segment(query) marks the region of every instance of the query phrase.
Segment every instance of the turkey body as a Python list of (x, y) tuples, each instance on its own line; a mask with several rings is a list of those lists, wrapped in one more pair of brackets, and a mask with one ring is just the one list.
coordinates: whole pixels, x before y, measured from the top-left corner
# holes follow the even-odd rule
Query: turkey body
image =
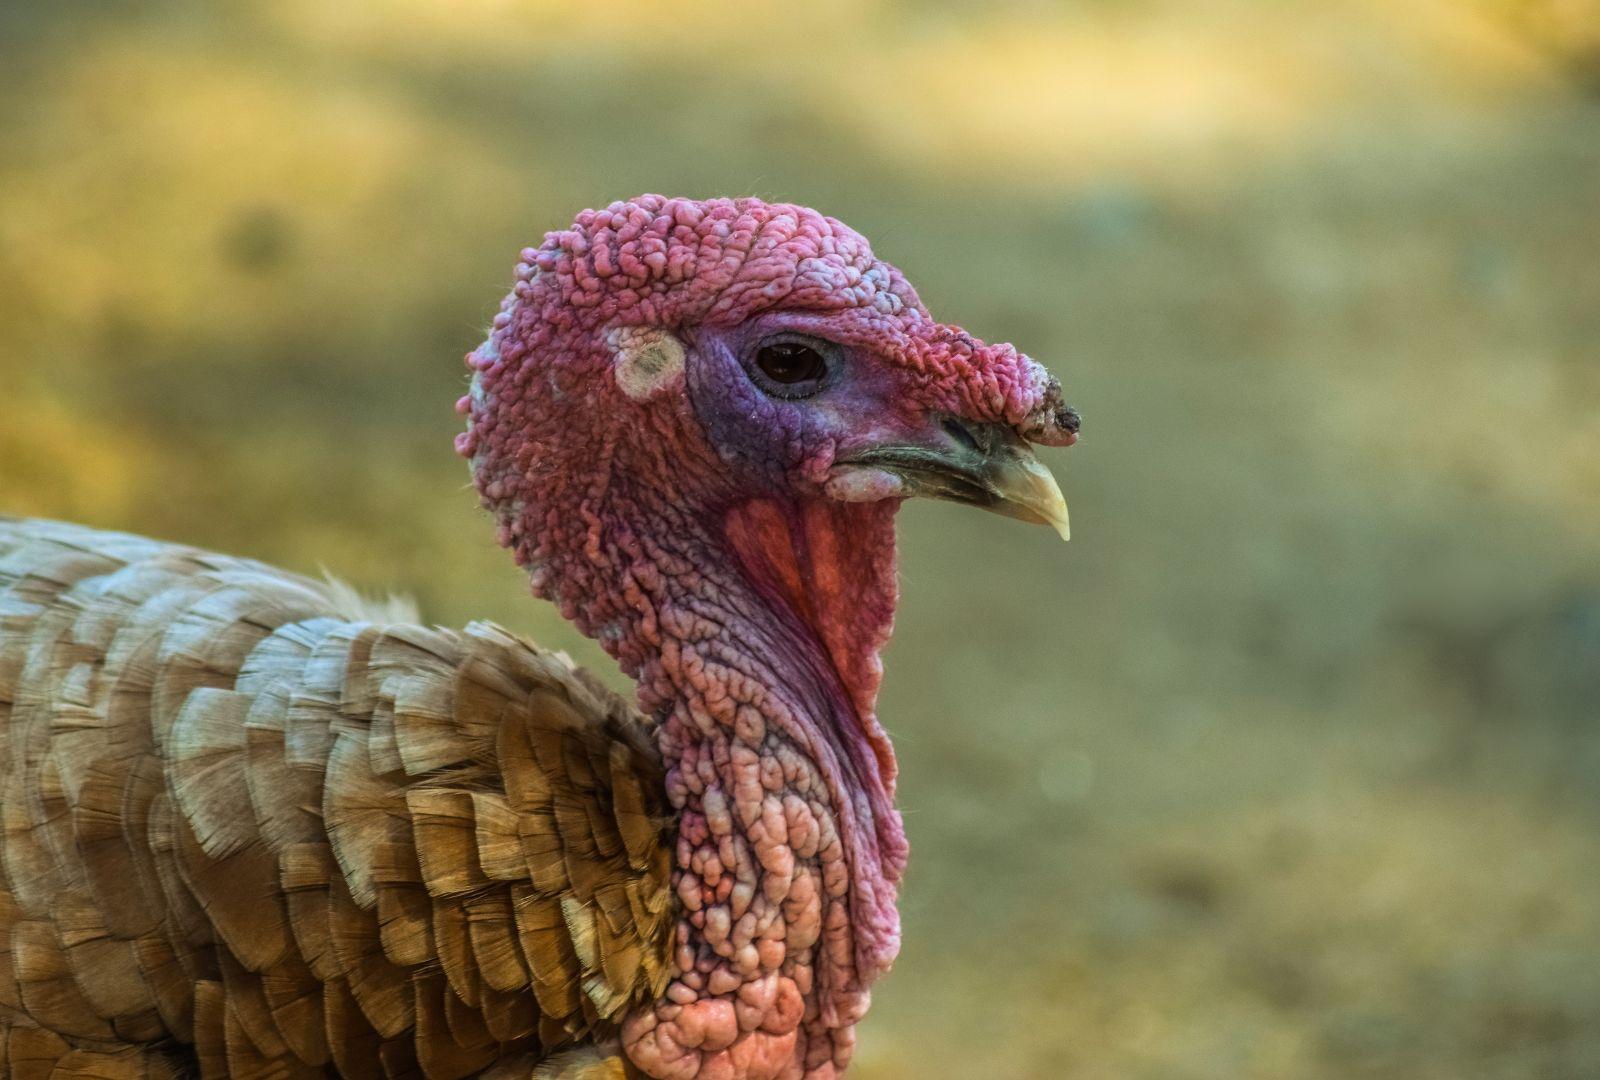
[(624, 1011), (659, 996), (667, 980), (673, 919), (662, 764), (643, 717), (556, 656), (487, 623), (448, 631), (364, 617), (338, 589), (243, 559), (58, 523), (0, 518), (0, 868), (0, 1048), (7, 1077), (628, 1076), (612, 1046)]
[(636, 685), (635, 711), (554, 655), (489, 624), (444, 631), (364, 609), (343, 590), (234, 558), (61, 524), (0, 519), (0, 1050), (12, 1077), (491, 1077), (497, 1080), (842, 1080), (875, 982), (890, 970), (901, 944), (897, 898), (910, 847), (894, 795), (898, 763), (875, 706), (898, 593), (893, 519), (903, 498), (940, 497), (1068, 532), (1065, 498), (1030, 446), (1072, 446), (1080, 423), (1053, 375), (1023, 353), (934, 320), (903, 276), (841, 222), (795, 204), (648, 195), (589, 211), (521, 253), (514, 284), (468, 366), (456, 452), (531, 588), (614, 658)]

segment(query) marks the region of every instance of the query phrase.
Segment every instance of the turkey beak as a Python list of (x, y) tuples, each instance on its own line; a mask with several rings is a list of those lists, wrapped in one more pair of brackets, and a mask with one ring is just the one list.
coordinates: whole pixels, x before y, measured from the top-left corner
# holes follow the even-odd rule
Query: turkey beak
[(865, 449), (838, 463), (842, 466), (881, 470), (897, 476), (904, 495), (931, 497), (972, 505), (1012, 518), (1053, 527), (1064, 540), (1070, 539), (1068, 507), (1055, 478), (1014, 430), (1003, 424), (974, 424), (947, 417), (940, 425), (946, 440), (938, 447), (911, 445), (884, 445)]

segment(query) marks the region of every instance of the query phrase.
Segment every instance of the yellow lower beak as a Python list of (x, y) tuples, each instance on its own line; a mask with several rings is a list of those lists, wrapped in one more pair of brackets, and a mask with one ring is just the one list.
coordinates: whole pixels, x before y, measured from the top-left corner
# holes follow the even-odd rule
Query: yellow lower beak
[(996, 456), (991, 467), (985, 471), (989, 488), (998, 498), (986, 507), (994, 512), (1029, 522), (1048, 525), (1055, 529), (1063, 540), (1071, 540), (1068, 507), (1058, 484), (1050, 470), (1025, 446), (1018, 446), (1004, 456)]

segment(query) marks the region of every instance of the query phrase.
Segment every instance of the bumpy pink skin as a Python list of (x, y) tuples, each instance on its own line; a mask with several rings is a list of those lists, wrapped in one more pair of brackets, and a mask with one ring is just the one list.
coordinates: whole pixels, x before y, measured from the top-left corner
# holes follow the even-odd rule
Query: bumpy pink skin
[[(488, 342), (468, 357), (474, 390), (458, 404), (470, 424), (456, 445), (535, 590), (604, 646), (638, 682), (639, 706), (655, 718), (678, 822), (675, 886), (682, 905), (671, 985), (662, 999), (627, 1016), (621, 1036), (629, 1057), (645, 1074), (667, 1080), (834, 1078), (846, 1069), (872, 982), (890, 966), (900, 944), (895, 894), (908, 849), (893, 798), (895, 759), (873, 710), (895, 603), (893, 520), (899, 491), (883, 478), (841, 479), (834, 461), (873, 442), (924, 436), (942, 415), (1009, 424), (1032, 441), (1069, 444), (1077, 427), (1047, 371), (1008, 345), (988, 345), (932, 320), (898, 270), (874, 258), (864, 238), (815, 210), (748, 199), (698, 201), (649, 195), (579, 215), (573, 227), (526, 251)], [(769, 324), (800, 328), (847, 346), (859, 381), (825, 401), (779, 401), (760, 393), (738, 367), (728, 342)], [(642, 401), (618, 389), (614, 331), (632, 326), (672, 331), (686, 344), (686, 371)]]

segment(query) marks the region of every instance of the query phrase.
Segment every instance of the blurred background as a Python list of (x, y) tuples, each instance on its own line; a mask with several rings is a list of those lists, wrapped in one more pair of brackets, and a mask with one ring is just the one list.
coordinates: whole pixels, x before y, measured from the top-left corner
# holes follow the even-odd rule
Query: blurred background
[(620, 685), (614, 666), (527, 592), (476, 506), (451, 446), (462, 367), (507, 288), (517, 251), (584, 208), (636, 193), (751, 194), (815, 205), (857, 227), (916, 283), (935, 314), (1049, 361), (1086, 417), (1083, 444), (1052, 459), (1074, 508), (1074, 541), (954, 507), (910, 505), (902, 517), (905, 598), (881, 707), (903, 757), (902, 795), (915, 852), (904, 894), (907, 946), (862, 1032), (859, 1078), (1597, 1078), (1600, 1061), (1600, 4), (1589, 0), (1128, 0), (824, 3), (264, 0), (12, 0), (0, 12), (0, 512), (64, 517), (218, 548), (415, 595), (432, 621), (491, 617), (570, 651)]

